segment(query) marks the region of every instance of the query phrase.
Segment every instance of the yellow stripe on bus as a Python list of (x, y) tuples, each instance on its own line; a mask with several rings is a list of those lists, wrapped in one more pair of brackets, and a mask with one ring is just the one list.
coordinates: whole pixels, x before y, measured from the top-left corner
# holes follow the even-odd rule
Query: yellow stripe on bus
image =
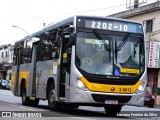
[[(19, 75), (19, 81), (18, 86), (20, 89), (20, 86), (22, 78), (24, 78), (26, 82), (26, 88), (30, 87), (29, 86), (29, 72), (27, 71), (22, 71), (24, 72), (20, 72)], [(15, 73), (13, 72), (11, 76), (11, 88), (13, 89), (15, 86), (14, 87), (15, 83)]]
[(117, 93), (121, 93), (130, 94), (135, 92), (141, 84), (141, 83), (140, 79), (135, 85), (110, 85), (106, 84), (92, 83), (88, 81), (83, 77), (80, 78), (82, 81), (90, 91), (98, 92), (102, 92)]
[(29, 86), (29, 71), (23, 71), (19, 73), (19, 83), (18, 87), (20, 88), (21, 81), (24, 77), (26, 84), (26, 88), (30, 87)]
[(11, 87), (13, 90), (14, 87), (15, 75), (14, 71), (11, 75)]
[(37, 75), (36, 78), (36, 92), (38, 88), (38, 80), (39, 80)]

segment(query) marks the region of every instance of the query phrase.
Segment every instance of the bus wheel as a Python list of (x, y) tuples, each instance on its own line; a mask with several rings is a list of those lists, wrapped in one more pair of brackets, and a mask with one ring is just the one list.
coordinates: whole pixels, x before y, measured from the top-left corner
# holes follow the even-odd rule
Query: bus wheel
[(61, 110), (59, 109), (63, 106), (59, 103), (57, 103), (55, 94), (54, 85), (53, 84), (49, 87), (48, 98), (48, 104), (50, 109), (56, 111), (57, 110)]
[(120, 113), (122, 106), (120, 105), (108, 105), (104, 107), (105, 111), (106, 111), (107, 115), (112, 116), (117, 116), (118, 113)]
[(29, 100), (30, 102), (29, 97), (26, 96), (26, 89), (25, 85), (23, 85), (22, 90), (22, 97), (21, 95), (22, 99), (22, 104), (25, 105), (29, 105)]

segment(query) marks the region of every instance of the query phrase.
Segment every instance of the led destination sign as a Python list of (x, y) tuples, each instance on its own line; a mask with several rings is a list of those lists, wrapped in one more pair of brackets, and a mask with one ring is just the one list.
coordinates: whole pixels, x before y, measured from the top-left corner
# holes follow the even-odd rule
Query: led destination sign
[(119, 21), (103, 20), (85, 20), (85, 28), (99, 29), (104, 30), (118, 31), (127, 32), (139, 33), (143, 33), (142, 26), (142, 25), (136, 23), (128, 22)]

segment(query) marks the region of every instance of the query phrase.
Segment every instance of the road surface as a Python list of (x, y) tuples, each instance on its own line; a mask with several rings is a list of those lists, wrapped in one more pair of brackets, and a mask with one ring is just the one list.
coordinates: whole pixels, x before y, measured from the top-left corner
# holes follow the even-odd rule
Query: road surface
[[(160, 119), (160, 109), (158, 108), (139, 107), (131, 106), (125, 106), (122, 108), (122, 112), (116, 117), (111, 117), (107, 115), (102, 107), (94, 107), (80, 106), (79, 109), (65, 110), (56, 112), (54, 111), (49, 110), (47, 102), (47, 100), (45, 101), (40, 101), (39, 105), (38, 107), (24, 106), (22, 105), (21, 101), (21, 97), (15, 97), (10, 90), (1, 90), (0, 88), (0, 116), (1, 116), (2, 116), (2, 111), (4, 115), (3, 119), (10, 120), (8, 119), (22, 120), (22, 119), (22, 117), (25, 117), (24, 119), (30, 119), (26, 117), (33, 117), (30, 115), (34, 113), (38, 116), (32, 116), (34, 117), (33, 120), (35, 119), (40, 120), (38, 119), (44, 120), (52, 119), (52, 120), (56, 119), (60, 119), (65, 120), (63, 119), (78, 120), (103, 120), (110, 119), (114, 120), (135, 119), (140, 119), (142, 120), (147, 119), (145, 120), (153, 119), (157, 120)], [(12, 118), (7, 118), (9, 117), (4, 118), (4, 116), (7, 114), (3, 112), (11, 112), (12, 116)], [(18, 113), (20, 116), (17, 118)], [(2, 118), (2, 117), (0, 117), (0, 119), (1, 120)], [(40, 118), (41, 117), (42, 115), (42, 118)]]

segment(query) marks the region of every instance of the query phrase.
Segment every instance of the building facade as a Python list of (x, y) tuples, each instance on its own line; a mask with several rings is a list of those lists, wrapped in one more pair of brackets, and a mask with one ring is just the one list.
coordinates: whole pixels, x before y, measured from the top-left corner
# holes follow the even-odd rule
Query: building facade
[(0, 46), (0, 79), (6, 79), (10, 80), (11, 78), (11, 69), (12, 65), (13, 57), (14, 46), (13, 46), (9, 44), (8, 45), (4, 45)]
[(8, 47), (8, 55), (9, 53), (8, 60), (8, 64), (9, 66), (7, 70), (7, 74), (6, 78), (7, 80), (11, 80), (12, 68), (13, 59), (14, 49), (14, 45), (12, 45)]
[(108, 16), (111, 17), (115, 17), (122, 18), (130, 20), (139, 22), (143, 24), (144, 28), (145, 35), (146, 49), (147, 54), (146, 55), (148, 67), (148, 78), (147, 89), (152, 95), (155, 99), (155, 103), (156, 105), (160, 105), (160, 62), (159, 58), (160, 54), (160, 2), (156, 2), (154, 3), (153, 3), (136, 8), (128, 10), (118, 13)]

